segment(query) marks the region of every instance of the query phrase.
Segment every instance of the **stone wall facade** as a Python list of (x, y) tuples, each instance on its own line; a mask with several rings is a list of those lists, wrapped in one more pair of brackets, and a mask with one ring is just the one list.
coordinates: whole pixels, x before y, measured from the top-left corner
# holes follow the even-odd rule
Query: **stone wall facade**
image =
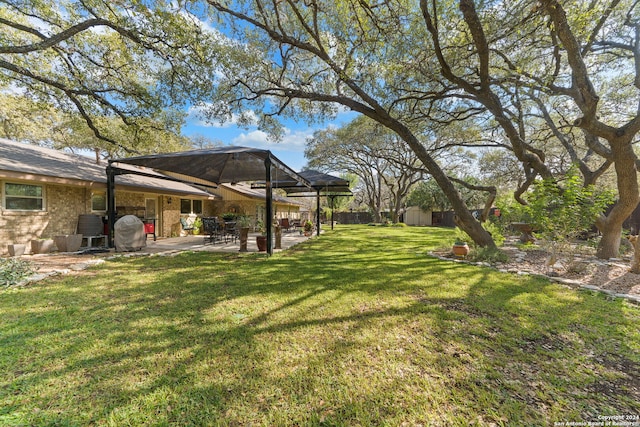
[[(83, 214), (93, 214), (105, 217), (108, 212), (91, 210), (92, 191), (105, 192), (105, 188), (80, 185), (52, 184), (45, 182), (31, 182), (21, 181), (31, 185), (41, 185), (43, 190), (44, 211), (21, 211), (5, 209), (4, 196), (0, 208), (0, 256), (8, 256), (8, 244), (24, 244), (29, 248), (31, 240), (47, 238), (65, 234), (76, 234), (79, 216)], [(117, 216), (132, 214), (143, 218), (147, 218), (146, 205), (147, 199), (154, 199), (156, 208), (156, 237), (177, 237), (185, 234), (179, 219), (186, 218), (191, 222), (198, 216), (221, 216), (225, 213), (233, 213), (250, 216), (254, 221), (265, 221), (265, 201), (249, 197), (230, 191), (221, 192), (216, 200), (212, 200), (184, 195), (173, 195), (122, 190), (116, 189), (115, 200)], [(299, 207), (280, 203), (274, 201), (274, 214), (280, 218), (287, 217), (291, 219), (300, 217)], [(195, 200), (202, 200), (202, 214), (184, 214), (180, 212), (180, 198)], [(15, 182), (11, 181), (0, 181), (0, 197), (4, 187), (3, 182)]]
[(29, 242), (34, 239), (45, 238), (51, 238), (56, 235), (67, 234), (75, 234), (77, 226), (79, 214), (89, 213), (90, 194), (91, 190), (87, 188), (58, 185), (43, 185), (45, 211), (15, 211), (0, 209), (0, 255), (8, 254), (7, 245), (16, 243), (25, 244), (29, 247)]
[[(32, 185), (41, 185), (43, 189), (44, 211), (20, 211), (8, 210), (4, 208), (4, 202), (0, 208), (0, 256), (8, 256), (8, 244), (25, 244), (29, 249), (31, 240), (52, 238), (57, 235), (68, 234), (76, 234), (79, 216), (83, 214), (93, 214), (104, 216), (108, 213), (101, 211), (96, 212), (91, 210), (92, 189), (88, 187), (28, 182)], [(171, 196), (131, 191), (116, 190), (116, 207), (118, 216), (129, 214), (145, 217), (145, 204), (147, 199), (156, 199), (156, 236), (161, 237), (172, 237), (181, 235), (180, 216), (180, 196)], [(216, 213), (212, 200), (203, 200), (203, 215), (212, 216)], [(0, 195), (5, 186), (0, 185)], [(105, 189), (99, 189), (102, 193)]]

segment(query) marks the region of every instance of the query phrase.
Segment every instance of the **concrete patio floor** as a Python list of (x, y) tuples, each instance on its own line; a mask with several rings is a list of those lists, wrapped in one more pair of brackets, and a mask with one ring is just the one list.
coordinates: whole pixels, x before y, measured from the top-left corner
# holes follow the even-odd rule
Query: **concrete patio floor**
[[(147, 246), (140, 251), (150, 253), (181, 251), (200, 251), (223, 252), (238, 252), (240, 247), (240, 240), (225, 242), (218, 242), (214, 244), (208, 243), (204, 244), (204, 236), (200, 235), (196, 236), (189, 236), (170, 238), (162, 238), (154, 242), (152, 238), (147, 238)], [(274, 253), (288, 248), (309, 238), (296, 232), (282, 233), (281, 249), (274, 249)], [(249, 235), (247, 248), (248, 252), (258, 252), (255, 238), (259, 233), (250, 233)]]
[[(117, 252), (113, 249), (91, 250), (84, 248), (77, 252), (57, 253), (30, 255), (25, 255), (20, 258), (30, 262), (37, 268), (37, 275), (45, 277), (52, 274), (66, 273), (83, 270), (90, 266), (103, 262), (105, 258), (117, 256), (169, 255), (187, 251), (226, 252), (230, 253), (239, 252), (240, 245), (239, 240), (226, 242), (208, 243), (204, 244), (204, 235), (189, 236), (169, 238), (158, 238), (156, 242), (151, 238), (146, 239), (147, 246), (138, 251), (126, 252)], [(297, 232), (282, 233), (281, 249), (274, 249), (274, 253), (287, 249), (310, 238)], [(248, 238), (247, 253), (258, 253), (255, 236), (259, 233), (251, 233)]]

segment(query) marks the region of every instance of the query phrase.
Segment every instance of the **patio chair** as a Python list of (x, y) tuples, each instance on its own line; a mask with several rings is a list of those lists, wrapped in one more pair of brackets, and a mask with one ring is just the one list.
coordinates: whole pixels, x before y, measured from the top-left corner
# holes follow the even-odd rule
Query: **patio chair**
[(183, 232), (184, 230), (187, 234), (191, 234), (193, 232), (194, 228), (192, 224), (190, 226), (189, 224), (185, 218), (180, 218), (180, 221)]
[(237, 229), (237, 225), (235, 221), (231, 221), (229, 222), (225, 222), (224, 227), (225, 243), (226, 243), (228, 239), (234, 242), (235, 243), (239, 237), (239, 230)]
[(288, 218), (284, 218), (280, 219), (280, 226), (283, 231), (290, 231), (291, 225), (291, 224)]
[(204, 243), (210, 243), (215, 244), (216, 240), (220, 239), (222, 236), (221, 231), (221, 225), (216, 217), (203, 217), (202, 220), (203, 227), (203, 231), (205, 235), (204, 239)]

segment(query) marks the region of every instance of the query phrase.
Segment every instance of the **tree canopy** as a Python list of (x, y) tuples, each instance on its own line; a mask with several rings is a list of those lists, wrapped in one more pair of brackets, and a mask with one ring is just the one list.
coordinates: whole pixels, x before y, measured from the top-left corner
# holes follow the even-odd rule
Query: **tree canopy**
[(339, 106), (356, 111), (395, 132), (443, 189), (458, 214), (459, 223), (480, 246), (495, 246), (491, 237), (474, 218), (445, 172), (423, 143), (426, 128), (424, 121), (433, 115), (431, 99), (436, 95), (432, 77), (438, 72), (431, 59), (433, 50), (429, 47), (427, 33), (418, 8), (411, 3), (383, 3), (372, 5), (360, 2), (286, 2), (240, 1), (229, 3), (209, 0), (220, 28), (234, 42), (227, 42), (230, 61), (223, 63), (216, 95), (221, 100), (210, 114), (228, 114), (228, 109), (244, 110), (249, 102), (257, 102), (265, 111), (265, 121), (271, 124), (275, 115), (311, 115), (322, 117), (336, 112)]
[[(521, 0), (508, 3), (465, 0), (450, 2), (423, 0), (419, 3), (305, 2), (264, 2), (260, 0), (225, 2), (209, 0), (221, 25), (252, 60), (250, 67), (234, 68), (226, 76), (225, 90), (219, 92), (232, 108), (242, 108), (246, 102), (259, 99), (267, 109), (267, 115), (332, 112), (335, 104), (357, 111), (396, 132), (412, 150), (445, 193), (458, 215), (459, 224), (480, 246), (490, 245), (451, 181), (425, 146), (425, 123), (446, 124), (461, 120), (481, 122), (495, 145), (507, 150), (519, 161), (522, 175), (520, 194), (538, 178), (553, 179), (558, 166), (554, 150), (578, 164), (586, 181), (591, 182), (612, 164), (616, 173), (619, 199), (611, 213), (597, 221), (604, 236), (598, 255), (605, 257), (617, 251), (622, 222), (639, 201), (636, 167), (637, 159), (632, 148), (640, 128), (639, 96), (639, 45), (638, 2), (633, 0), (596, 1), (568, 5), (554, 0)], [(558, 140), (558, 144), (546, 144), (550, 137)]]
[[(408, 148), (442, 190), (456, 212), (458, 224), (481, 246), (495, 246), (490, 236), (475, 219), (439, 157), (442, 147), (496, 147), (516, 158), (520, 174), (516, 198), (526, 203), (521, 195), (539, 178), (553, 182), (573, 164), (578, 165), (585, 186), (594, 183), (610, 168), (615, 174), (619, 200), (610, 212), (596, 221), (603, 235), (598, 254), (603, 258), (617, 255), (622, 223), (640, 201), (637, 172), (639, 161), (634, 149), (640, 130), (640, 3), (636, 0), (595, 0), (588, 2), (561, 2), (557, 0), (517, 0), (512, 2), (471, 0), (369, 3), (351, 0), (315, 2), (249, 0), (192, 2), (148, 1), (64, 0), (56, 3), (5, 1), (0, 8), (0, 90), (24, 96), (39, 104), (81, 117), (97, 138), (117, 145), (130, 131), (120, 132), (119, 122), (134, 130), (153, 127), (169, 109), (199, 102), (207, 120), (226, 120), (233, 114), (246, 124), (255, 110), (262, 111), (258, 125), (277, 139), (281, 134), (278, 116), (304, 117), (311, 121), (326, 118), (345, 108), (362, 114), (397, 135), (397, 147)], [(461, 128), (472, 129), (475, 136), (454, 131)]]
[(211, 82), (210, 75), (213, 53), (210, 33), (203, 30), (201, 21), (188, 13), (177, 3), (159, 0), (118, 2), (95, 0), (65, 0), (53, 2), (26, 2), (9, 0), (0, 4), (0, 90), (5, 94), (19, 95), (43, 107), (80, 117), (96, 138), (118, 146), (125, 151), (136, 150), (112, 132), (122, 125), (133, 127), (132, 133), (148, 127), (150, 122), (166, 114), (167, 109), (184, 106), (187, 101), (200, 99), (209, 92)]
[(380, 212), (389, 205), (393, 216), (392, 220), (396, 221), (410, 188), (421, 178), (421, 163), (402, 141), (392, 132), (378, 123), (363, 116), (361, 116), (339, 129), (331, 128), (316, 132), (307, 142), (305, 153), (311, 167), (329, 171), (342, 171), (358, 177), (363, 199), (376, 220), (380, 221)]

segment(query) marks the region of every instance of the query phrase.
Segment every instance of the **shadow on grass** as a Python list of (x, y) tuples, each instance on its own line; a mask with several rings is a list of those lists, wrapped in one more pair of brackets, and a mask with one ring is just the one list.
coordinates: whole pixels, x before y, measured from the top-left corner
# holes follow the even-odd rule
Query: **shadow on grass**
[(447, 237), (449, 230), (343, 227), (276, 256), (199, 253), (112, 262), (85, 275), (54, 280), (50, 283), (0, 294), (0, 307), (5, 316), (0, 324), (0, 425), (85, 425), (89, 424), (138, 425), (339, 425), (420, 424), (437, 425), (476, 424), (546, 425), (558, 421), (595, 421), (597, 416), (640, 412), (638, 309), (597, 295), (569, 290), (540, 279), (505, 275), (489, 269), (440, 261), (425, 255)]

